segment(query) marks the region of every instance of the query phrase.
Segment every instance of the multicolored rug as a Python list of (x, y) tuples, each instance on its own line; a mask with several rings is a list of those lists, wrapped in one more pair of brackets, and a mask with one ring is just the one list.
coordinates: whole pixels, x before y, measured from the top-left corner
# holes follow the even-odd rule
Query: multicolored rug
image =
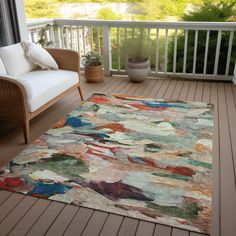
[(25, 194), (97, 209), (195, 231), (209, 233), (211, 222), (212, 145), (213, 127), (213, 108), (212, 104), (161, 100), (123, 95), (111, 95), (95, 94), (58, 123), (6, 166), (0, 170), (0, 188)]

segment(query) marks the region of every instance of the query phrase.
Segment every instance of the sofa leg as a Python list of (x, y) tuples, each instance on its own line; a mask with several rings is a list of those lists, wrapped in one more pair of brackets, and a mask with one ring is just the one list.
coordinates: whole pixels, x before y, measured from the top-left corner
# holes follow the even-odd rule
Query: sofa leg
[(79, 84), (78, 87), (78, 88), (80, 96), (82, 101), (84, 100), (82, 90)]
[(25, 120), (25, 122), (23, 124), (23, 130), (24, 134), (25, 144), (28, 144), (29, 142), (30, 131), (29, 128), (29, 120)]

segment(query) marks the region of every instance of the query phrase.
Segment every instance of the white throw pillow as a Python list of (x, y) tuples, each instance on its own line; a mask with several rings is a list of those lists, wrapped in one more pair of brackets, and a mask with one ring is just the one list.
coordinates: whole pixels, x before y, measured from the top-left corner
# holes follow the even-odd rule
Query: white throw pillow
[(24, 41), (23, 40), (22, 45), (25, 50), (26, 55), (31, 62), (37, 65), (43, 69), (48, 69), (48, 70), (52, 69), (54, 70), (58, 70), (58, 66), (56, 62), (52, 56), (43, 48), (35, 44), (28, 41)]
[(33, 70), (37, 67), (37, 66), (29, 61), (25, 54), (25, 52), (20, 42), (17, 44), (16, 44), (0, 48), (0, 56), (2, 60), (5, 67), (5, 69), (8, 75), (13, 76), (20, 76)]

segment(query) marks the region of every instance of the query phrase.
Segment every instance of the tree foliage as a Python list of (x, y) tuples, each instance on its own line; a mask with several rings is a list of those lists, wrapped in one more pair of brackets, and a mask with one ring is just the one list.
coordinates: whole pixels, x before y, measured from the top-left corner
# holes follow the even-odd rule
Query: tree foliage
[(138, 14), (136, 14), (135, 18), (141, 20), (153, 20), (162, 19), (166, 17), (167, 16), (177, 16), (181, 15), (184, 11), (187, 5), (187, 2), (179, 0), (167, 0), (163, 1), (149, 0), (142, 0), (141, 2), (137, 4), (136, 9), (136, 10)]
[[(186, 12), (186, 8), (190, 5), (202, 4), (205, 0), (141, 0), (24, 0), (27, 18), (50, 18), (59, 16), (59, 8), (61, 4), (74, 3), (86, 3), (91, 2), (104, 4), (105, 3), (133, 3), (132, 12), (133, 19), (138, 20), (154, 20), (163, 19), (168, 16), (175, 16), (180, 19)], [(216, 3), (215, 9), (211, 8), (211, 12), (206, 9), (205, 13), (201, 12), (201, 17), (203, 14), (207, 15), (209, 20), (214, 18), (223, 17), (219, 15), (222, 11), (221, 9), (217, 9), (217, 7), (221, 7), (221, 4), (225, 3), (232, 3), (236, 0), (215, 0), (212, 2), (218, 3), (218, 6)], [(105, 16), (109, 17), (109, 16), (113, 17), (115, 16), (114, 12), (109, 15), (109, 9), (104, 10), (104, 8), (98, 15), (104, 18)], [(194, 8), (198, 9), (199, 5)], [(192, 18), (196, 17), (195, 13)], [(187, 16), (189, 19), (190, 15)], [(227, 13), (227, 8), (225, 12)], [(228, 10), (230, 10), (229, 6)]]
[(57, 0), (25, 0), (24, 3), (25, 7), (25, 11), (27, 18), (31, 19), (32, 18), (52, 18), (60, 16), (59, 11), (58, 4)]
[[(60, 17), (59, 8), (61, 4), (78, 3), (87, 3), (91, 2), (98, 3), (127, 3), (125, 2), (131, 3), (143, 1), (144, 0), (24, 0), (25, 10), (26, 16), (28, 19), (41, 18), (47, 18)], [(121, 19), (120, 15), (119, 17), (115, 12), (108, 13), (110, 9), (104, 9), (97, 15), (101, 18), (104, 19), (104, 18), (108, 19), (109, 16), (117, 19)]]
[(183, 14), (182, 19), (185, 21), (201, 21), (216, 22), (235, 21), (236, 19), (236, 9), (235, 11), (236, 0), (217, 0), (213, 1), (209, 0), (206, 0), (201, 3), (197, 4), (193, 6), (193, 10), (186, 14)]
[(97, 14), (97, 18), (103, 20), (122, 20), (122, 15), (116, 13), (109, 7), (104, 7), (100, 9)]

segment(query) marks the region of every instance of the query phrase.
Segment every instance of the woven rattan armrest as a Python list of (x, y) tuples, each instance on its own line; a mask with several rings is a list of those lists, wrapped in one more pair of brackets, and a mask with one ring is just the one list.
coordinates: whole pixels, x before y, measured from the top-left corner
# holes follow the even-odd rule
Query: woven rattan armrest
[(0, 76), (0, 119), (9, 120), (23, 121), (29, 119), (29, 112), (27, 98), (27, 94), (25, 89), (23, 85), (18, 82), (17, 80), (9, 78), (9, 77)]
[(80, 57), (78, 53), (78, 52), (70, 50), (64, 49), (47, 48), (46, 50), (48, 51), (57, 63), (59, 67), (59, 69), (65, 70), (74, 71), (79, 73), (80, 69)]

